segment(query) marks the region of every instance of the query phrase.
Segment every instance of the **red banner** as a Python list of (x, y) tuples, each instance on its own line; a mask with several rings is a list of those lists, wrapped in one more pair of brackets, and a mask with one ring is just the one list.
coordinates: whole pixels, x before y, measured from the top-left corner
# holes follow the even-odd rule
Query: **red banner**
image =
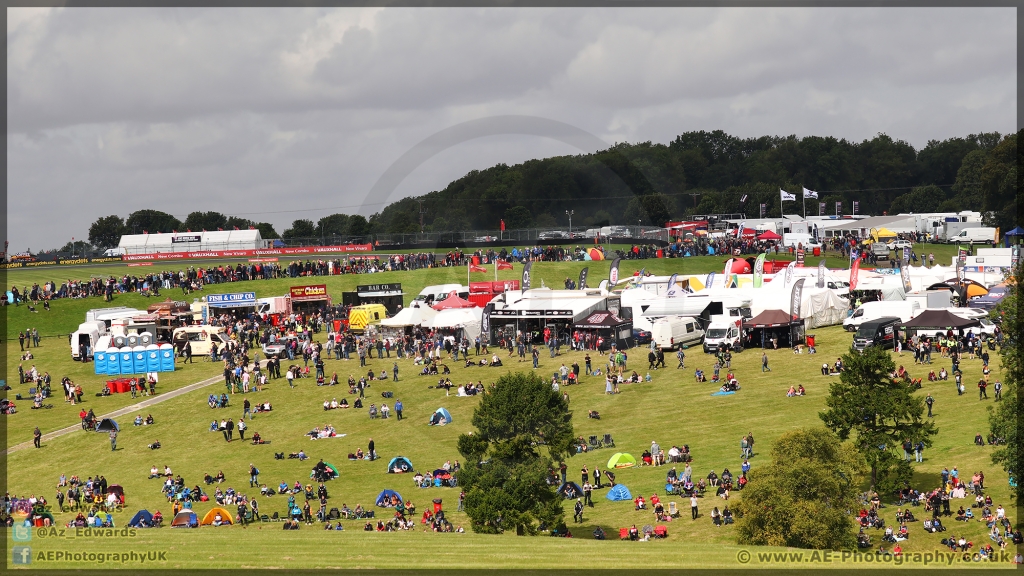
[(279, 258), (274, 257), (270, 258), (252, 258), (248, 259), (248, 262), (253, 263), (275, 262), (279, 261)]
[(122, 261), (157, 260), (172, 260), (206, 258), (277, 256), (300, 255), (311, 255), (337, 253), (362, 252), (370, 252), (373, 248), (371, 244), (354, 244), (350, 245), (330, 246), (295, 247), (275, 248), (248, 250), (198, 251), (140, 254), (122, 255)]
[(327, 288), (325, 284), (318, 285), (296, 286), (290, 288), (290, 295), (293, 301), (323, 300), (327, 299)]
[(138, 262), (134, 263), (129, 263), (126, 265), (130, 267), (145, 266), (151, 266), (154, 264), (151, 262)]
[(849, 291), (851, 292), (855, 290), (858, 282), (858, 278), (860, 263), (860, 259), (858, 258), (853, 260), (851, 267), (851, 274), (849, 284)]

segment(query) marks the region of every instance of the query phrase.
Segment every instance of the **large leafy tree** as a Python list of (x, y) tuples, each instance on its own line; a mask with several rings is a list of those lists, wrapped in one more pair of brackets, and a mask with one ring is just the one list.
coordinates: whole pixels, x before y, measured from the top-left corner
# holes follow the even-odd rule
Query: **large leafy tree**
[(913, 384), (890, 377), (895, 370), (895, 365), (889, 351), (880, 347), (870, 347), (862, 353), (852, 351), (843, 356), (844, 367), (838, 382), (832, 382), (826, 404), (828, 409), (819, 415), (827, 427), (836, 433), (843, 440), (852, 439), (857, 449), (865, 458), (871, 469), (871, 485), (885, 495), (898, 488), (913, 475), (911, 468), (901, 457), (902, 443), (908, 439), (913, 442), (923, 441), (927, 447), (932, 445), (931, 439), (938, 431), (933, 422), (924, 418), (924, 399), (915, 395)]
[(202, 230), (213, 231), (226, 228), (228, 219), (225, 215), (214, 211), (203, 212), (199, 211), (189, 213), (184, 222), (184, 226), (188, 229), (197, 231)]
[(562, 502), (554, 488), (545, 482), (548, 468), (552, 461), (570, 454), (574, 435), (568, 405), (559, 393), (532, 371), (505, 374), (500, 377), (475, 410), (472, 421), (476, 431), (460, 435), (457, 448), (469, 464), (459, 472), (459, 483), (466, 491), (465, 507), (474, 531), (484, 533), (499, 533), (514, 529), (517, 534), (536, 534), (541, 523), (554, 527), (564, 523)]
[(1006, 444), (993, 451), (992, 460), (1017, 479), (1014, 491), (1018, 504), (1024, 501), (1024, 482), (1019, 481), (1024, 467), (1019, 423), (1024, 412), (1022, 405), (1024, 398), (1020, 391), (1024, 376), (1024, 365), (1021, 358), (1021, 342), (1022, 326), (1018, 307), (1020, 303), (1020, 281), (1022, 268), (1019, 264), (1010, 283), (1007, 295), (994, 313), (1001, 318), (1001, 327), (1006, 339), (1000, 351), (1003, 384), (1007, 393), (1003, 395), (1004, 399), (994, 407), (990, 407), (990, 428), (993, 434), (1006, 440)]
[(155, 210), (145, 209), (134, 212), (128, 216), (125, 222), (125, 233), (135, 233), (140, 234), (145, 231), (151, 233), (169, 233), (175, 230), (183, 230), (186, 228), (181, 221), (172, 215), (161, 211)]
[(282, 236), (285, 238), (310, 238), (316, 236), (316, 229), (312, 221), (307, 219), (299, 219), (294, 221), (293, 222), (291, 228), (285, 230)]
[(776, 441), (772, 449), (772, 463), (765, 468), (753, 471), (738, 508), (742, 515), (737, 526), (739, 543), (746, 544), (821, 549), (843, 549), (853, 546), (853, 520), (849, 512), (857, 505), (858, 483), (865, 467), (863, 457), (849, 444), (842, 444), (831, 431), (821, 428), (807, 428), (786, 433)]
[(88, 239), (90, 243), (99, 248), (110, 248), (118, 245), (121, 237), (124, 233), (124, 222), (118, 215), (109, 215), (111, 216), (100, 217), (90, 226)]

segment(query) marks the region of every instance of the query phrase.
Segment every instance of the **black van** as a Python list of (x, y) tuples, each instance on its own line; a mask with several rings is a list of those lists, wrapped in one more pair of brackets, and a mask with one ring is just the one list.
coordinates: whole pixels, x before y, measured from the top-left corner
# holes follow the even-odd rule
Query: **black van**
[(863, 323), (858, 328), (853, 339), (853, 349), (860, 351), (872, 346), (880, 346), (889, 349), (895, 349), (895, 340), (898, 336), (898, 329), (901, 323), (901, 319), (897, 317), (884, 317)]

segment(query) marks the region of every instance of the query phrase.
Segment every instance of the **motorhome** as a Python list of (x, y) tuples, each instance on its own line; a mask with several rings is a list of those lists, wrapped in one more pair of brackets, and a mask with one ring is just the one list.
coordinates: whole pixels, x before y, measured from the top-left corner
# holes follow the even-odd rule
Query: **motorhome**
[(664, 350), (671, 350), (681, 347), (693, 346), (701, 342), (704, 336), (704, 332), (699, 322), (691, 317), (674, 316), (665, 317), (653, 322), (651, 331), (652, 339), (657, 347)]
[(782, 246), (787, 247), (801, 248), (805, 250), (811, 250), (816, 247), (820, 249), (821, 245), (811, 234), (793, 233), (784, 233), (782, 241)]
[(444, 284), (440, 285), (433, 285), (425, 287), (414, 300), (420, 301), (430, 305), (443, 300), (448, 297), (450, 293), (456, 292), (460, 298), (469, 300), (469, 287), (458, 284)]
[(918, 315), (923, 309), (918, 299), (903, 301), (874, 301), (865, 303), (856, 309), (852, 315), (843, 322), (844, 328), (849, 331), (855, 331), (863, 323), (885, 317), (898, 317), (901, 321), (906, 322)]
[(93, 351), (97, 349), (97, 344), (101, 337), (108, 333), (107, 327), (103, 321), (93, 320), (82, 323), (75, 332), (71, 334), (70, 341), (71, 355), (74, 360), (81, 360), (81, 352), (84, 345), (86, 359), (91, 358)]

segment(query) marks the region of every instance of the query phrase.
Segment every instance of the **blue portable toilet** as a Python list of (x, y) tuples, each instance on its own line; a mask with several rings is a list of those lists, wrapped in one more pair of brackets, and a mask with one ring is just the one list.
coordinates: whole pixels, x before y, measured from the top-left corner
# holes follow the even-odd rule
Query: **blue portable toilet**
[(147, 363), (145, 347), (140, 345), (132, 348), (132, 353), (133, 373), (145, 373), (147, 370)]
[(106, 350), (106, 375), (120, 375), (119, 353), (119, 349), (115, 347), (111, 347)]
[(134, 367), (132, 355), (132, 349), (126, 346), (119, 349), (118, 353), (119, 365), (121, 374), (130, 374), (134, 373)]
[(160, 371), (174, 372), (175, 366), (174, 347), (170, 344), (167, 343), (159, 345)]
[(150, 344), (145, 347), (146, 363), (146, 372), (156, 372), (160, 371), (160, 364), (159, 347), (155, 344)]
[(106, 351), (96, 350), (93, 355), (94, 369), (94, 373), (98, 375), (106, 375), (107, 367), (107, 355)]

